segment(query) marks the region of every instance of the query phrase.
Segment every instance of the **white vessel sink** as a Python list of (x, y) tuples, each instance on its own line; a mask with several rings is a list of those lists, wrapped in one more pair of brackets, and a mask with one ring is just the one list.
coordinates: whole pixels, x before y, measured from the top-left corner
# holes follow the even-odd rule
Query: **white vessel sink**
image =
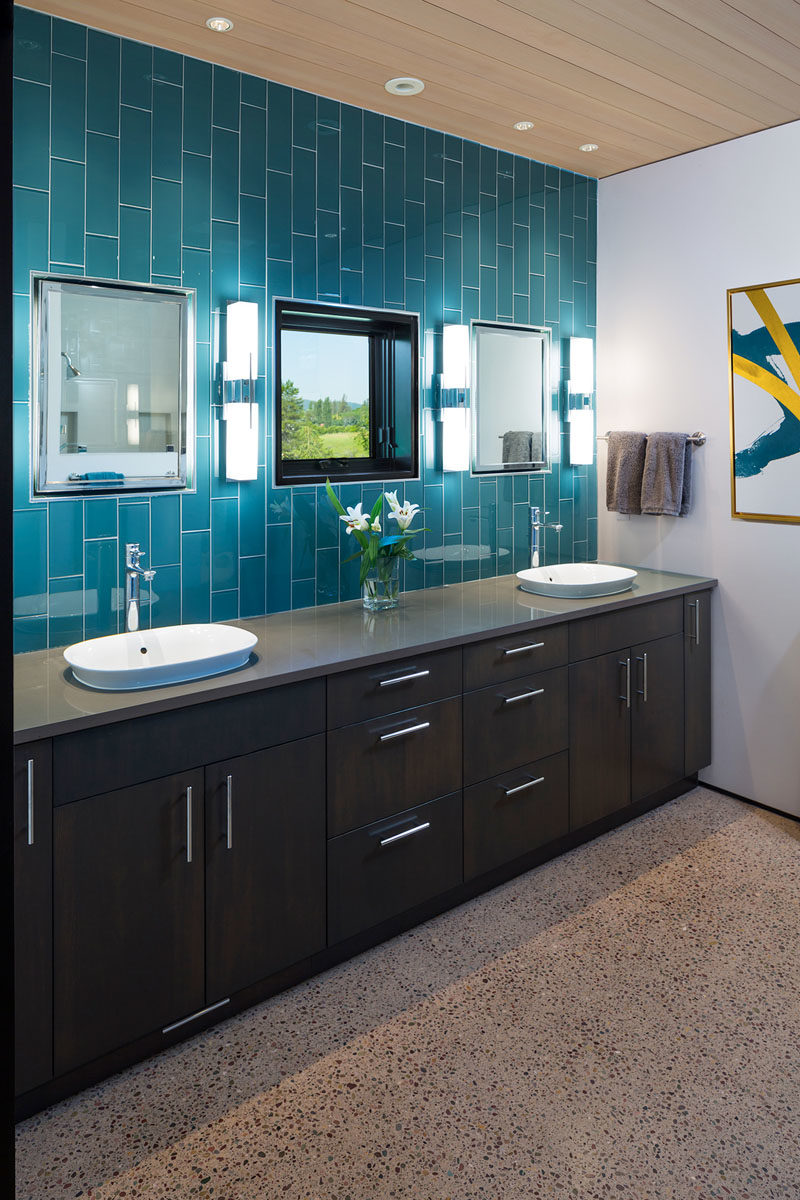
[(256, 636), (242, 629), (220, 624), (190, 624), (101, 637), (74, 644), (64, 651), (64, 657), (78, 680), (91, 687), (103, 690), (127, 690), (203, 678), (244, 666), (257, 642)]
[(565, 598), (576, 598), (609, 595), (630, 589), (637, 574), (635, 570), (602, 563), (567, 563), (549, 567), (545, 566), (523, 570), (517, 573), (521, 588), (529, 593)]

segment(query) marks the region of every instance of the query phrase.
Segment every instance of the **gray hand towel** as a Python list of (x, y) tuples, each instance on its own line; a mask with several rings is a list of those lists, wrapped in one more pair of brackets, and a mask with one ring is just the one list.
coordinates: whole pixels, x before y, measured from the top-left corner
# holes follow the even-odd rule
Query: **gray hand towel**
[(641, 507), (642, 480), (647, 439), (644, 433), (631, 431), (613, 431), (608, 436), (607, 476), (606, 481), (606, 503), (608, 511), (614, 511), (624, 514), (640, 514)]
[(502, 457), (502, 463), (530, 463), (531, 457), (532, 431), (509, 431), (503, 434)]
[(644, 465), (641, 494), (641, 510), (643, 514), (676, 516), (685, 515), (689, 508), (691, 497), (691, 455), (686, 433), (656, 432), (648, 436)]

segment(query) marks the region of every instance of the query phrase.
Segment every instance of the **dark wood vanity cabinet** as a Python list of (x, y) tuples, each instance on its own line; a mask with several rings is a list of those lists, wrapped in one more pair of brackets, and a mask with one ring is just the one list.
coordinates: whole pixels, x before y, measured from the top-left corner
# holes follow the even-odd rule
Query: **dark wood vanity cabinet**
[(711, 762), (711, 592), (707, 590), (684, 596), (684, 697), (686, 730), (684, 774), (690, 776)]
[(21, 1094), (46, 1082), (53, 1075), (52, 920), (52, 836), (51, 743), (45, 741), (17, 746), (14, 755), (14, 857), (15, 886), (14, 905), (15, 1027), (15, 1094)]

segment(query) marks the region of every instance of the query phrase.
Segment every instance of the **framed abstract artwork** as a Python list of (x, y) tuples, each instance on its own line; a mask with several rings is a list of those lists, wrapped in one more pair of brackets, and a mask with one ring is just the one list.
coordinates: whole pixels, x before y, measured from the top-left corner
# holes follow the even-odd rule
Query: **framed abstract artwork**
[(729, 356), (731, 446), (732, 516), (748, 520), (800, 523), (800, 279), (729, 289), (727, 293)]

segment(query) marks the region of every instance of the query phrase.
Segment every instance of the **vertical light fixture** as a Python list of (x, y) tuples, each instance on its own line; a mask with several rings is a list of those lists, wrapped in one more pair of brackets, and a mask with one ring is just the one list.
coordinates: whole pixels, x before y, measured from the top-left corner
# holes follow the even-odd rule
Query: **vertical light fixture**
[(594, 457), (595, 446), (594, 431), (594, 414), (591, 404), (591, 396), (594, 391), (594, 351), (592, 339), (584, 337), (570, 337), (569, 344), (568, 414), (569, 426), (569, 456), (571, 465), (592, 464)]
[(441, 381), (442, 470), (447, 471), (463, 471), (469, 468), (469, 411), (466, 405), (467, 392), (470, 385), (470, 354), (469, 327), (465, 325), (444, 325), (443, 330), (443, 369)]
[[(227, 355), (223, 371), (224, 384), (230, 384), (230, 398), (223, 398), (223, 421), (225, 425), (225, 474), (229, 481), (241, 481), (257, 479), (259, 430), (258, 411), (255, 394), (255, 380), (258, 374), (258, 307), (256, 303), (237, 301), (227, 304)], [(236, 400), (237, 383), (242, 397)]]

